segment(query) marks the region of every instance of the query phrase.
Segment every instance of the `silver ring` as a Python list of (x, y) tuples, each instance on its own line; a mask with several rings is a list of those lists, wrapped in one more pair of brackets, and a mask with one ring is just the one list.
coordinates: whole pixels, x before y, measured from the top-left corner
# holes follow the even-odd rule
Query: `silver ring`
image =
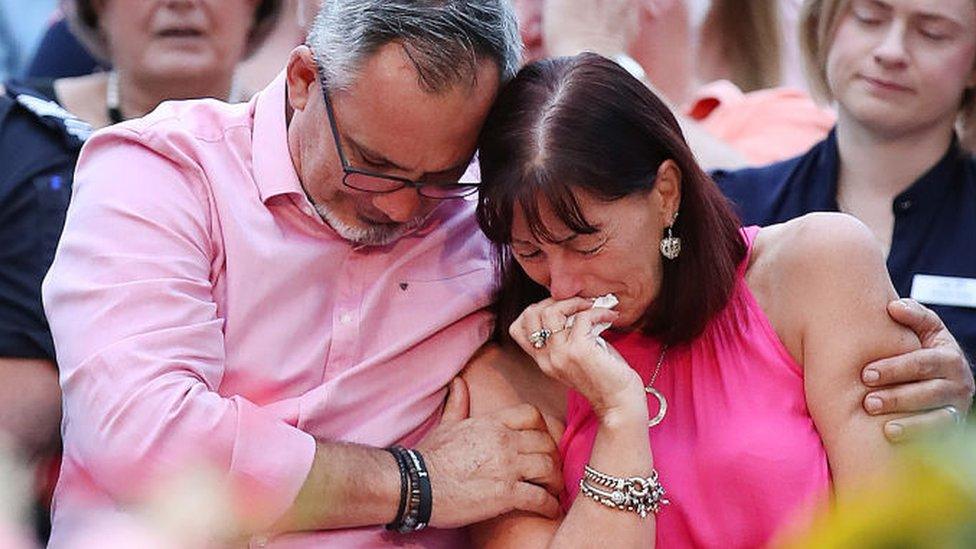
[(542, 329), (535, 331), (530, 334), (528, 339), (529, 341), (535, 349), (542, 349), (546, 344), (548, 339), (552, 336), (553, 332), (543, 327)]
[(964, 420), (958, 408), (952, 405), (948, 405), (943, 407), (949, 414), (952, 418), (955, 425), (962, 425)]

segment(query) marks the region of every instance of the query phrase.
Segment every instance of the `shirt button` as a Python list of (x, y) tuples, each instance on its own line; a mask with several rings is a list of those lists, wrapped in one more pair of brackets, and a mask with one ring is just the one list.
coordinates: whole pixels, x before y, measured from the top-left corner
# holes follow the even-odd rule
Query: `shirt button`
[(343, 324), (348, 324), (352, 322), (352, 315), (349, 313), (345, 313), (340, 316), (340, 322)]
[(913, 200), (905, 198), (907, 199), (900, 200), (897, 205), (898, 209), (903, 212), (909, 210), (913, 205)]

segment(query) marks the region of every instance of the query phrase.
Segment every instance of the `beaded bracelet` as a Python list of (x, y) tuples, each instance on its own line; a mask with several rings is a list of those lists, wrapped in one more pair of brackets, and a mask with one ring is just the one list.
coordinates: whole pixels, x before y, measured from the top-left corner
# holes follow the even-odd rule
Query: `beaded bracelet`
[(387, 529), (405, 533), (420, 531), (428, 526), (432, 511), (432, 491), (428, 472), (424, 461), (419, 451), (412, 449), (406, 449), (400, 446), (394, 446), (387, 449), (396, 458), (401, 476), (401, 492), (397, 515), (393, 522), (386, 525)]
[(408, 493), (410, 488), (409, 483), (408, 460), (402, 447), (398, 446), (394, 446), (386, 449), (395, 459), (397, 463), (400, 475), (400, 495), (397, 513), (394, 520), (385, 526), (387, 530), (399, 530), (403, 520), (406, 507)]

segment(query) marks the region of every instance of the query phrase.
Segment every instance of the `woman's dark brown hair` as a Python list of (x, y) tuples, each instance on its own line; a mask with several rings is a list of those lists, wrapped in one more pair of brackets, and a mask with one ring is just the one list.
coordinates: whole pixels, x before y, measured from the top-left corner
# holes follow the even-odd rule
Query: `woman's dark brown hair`
[[(508, 327), (527, 305), (548, 297), (547, 289), (531, 281), (513, 258), (509, 248), (514, 208), (519, 206), (536, 238), (552, 241), (552, 236), (540, 218), (539, 202), (544, 201), (568, 228), (585, 235), (599, 230), (587, 221), (573, 193), (581, 190), (608, 202), (653, 189), (658, 168), (669, 158), (677, 164), (682, 176), (680, 215), (673, 231), (682, 239), (682, 253), (675, 261), (663, 260), (663, 278), (659, 295), (644, 314), (643, 330), (669, 344), (685, 342), (701, 333), (709, 319), (727, 304), (734, 284), (737, 266), (745, 255), (745, 245), (739, 232), (739, 222), (726, 199), (696, 162), (672, 113), (651, 91), (614, 62), (590, 52), (573, 57), (545, 60), (528, 65), (501, 91), (481, 133), (479, 147), (482, 181), (477, 212), (479, 224), (496, 248), (501, 277), (496, 303), (496, 335), (506, 339)], [(633, 253), (658, 253), (658, 239)]]

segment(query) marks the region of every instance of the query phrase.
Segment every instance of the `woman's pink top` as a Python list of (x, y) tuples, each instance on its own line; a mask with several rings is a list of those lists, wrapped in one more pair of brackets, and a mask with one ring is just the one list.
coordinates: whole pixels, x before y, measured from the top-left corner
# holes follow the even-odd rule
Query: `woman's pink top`
[[(730, 304), (709, 322), (703, 334), (689, 344), (669, 349), (654, 386), (666, 397), (669, 408), (663, 422), (648, 430), (655, 465), (671, 503), (657, 515), (656, 547), (756, 547), (764, 545), (781, 526), (802, 515), (829, 489), (830, 477), (825, 449), (806, 406), (802, 367), (792, 359), (743, 279), (749, 260), (748, 255), (739, 270)], [(563, 503), (567, 510), (577, 495), (583, 468), (589, 459), (598, 423), (586, 399), (570, 390), (567, 413), (567, 428), (560, 443), (566, 490)], [(608, 332), (606, 338), (641, 376), (648, 384), (661, 351), (661, 343), (642, 334)], [(742, 229), (750, 252), (758, 227)], [(658, 412), (657, 399), (648, 395), (650, 417)]]

